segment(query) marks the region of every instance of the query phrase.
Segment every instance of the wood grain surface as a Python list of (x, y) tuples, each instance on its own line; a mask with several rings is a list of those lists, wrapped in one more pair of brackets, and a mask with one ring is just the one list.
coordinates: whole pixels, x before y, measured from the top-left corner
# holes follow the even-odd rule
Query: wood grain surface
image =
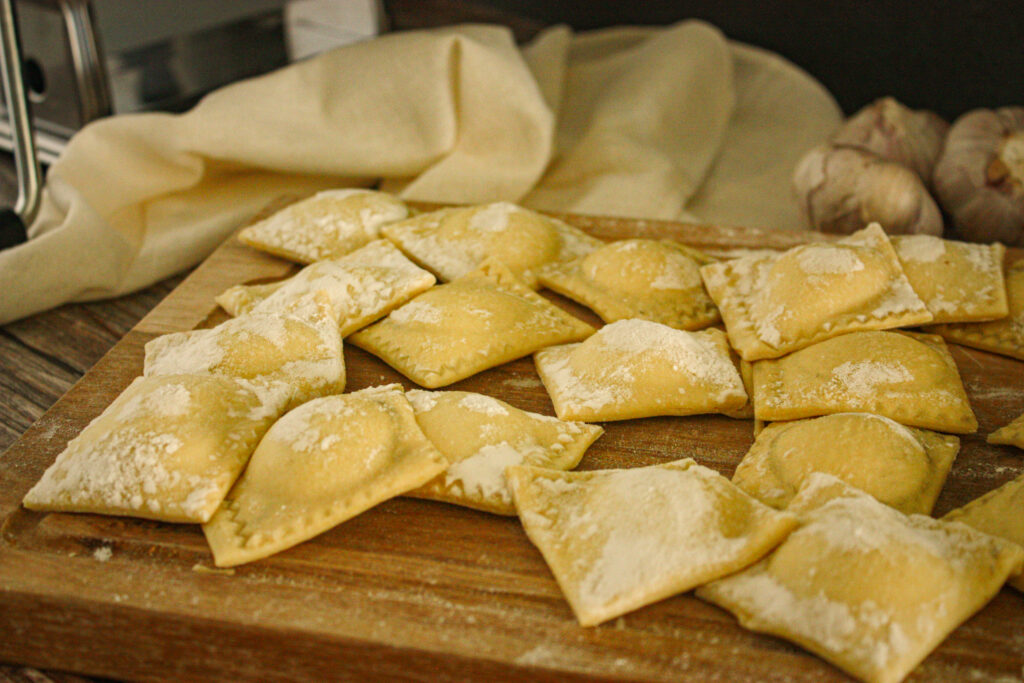
[[(294, 271), (293, 265), (248, 249), (231, 238), (136, 326), (0, 458), (0, 660), (38, 667), (130, 679), (249, 679), (559, 680), (590, 679), (774, 681), (848, 680), (840, 671), (785, 641), (742, 630), (731, 615), (688, 594), (671, 598), (595, 628), (579, 628), (538, 551), (527, 540), (517, 521), (435, 502), (400, 498), (387, 502), (314, 539), (268, 559), (227, 571), (215, 570), (200, 527), (84, 514), (34, 513), (20, 507), (20, 499), (73, 436), (141, 372), (143, 344), (159, 334), (214, 324), (224, 318), (212, 297), (232, 284), (280, 277)], [(952, 347), (981, 426), (979, 433), (967, 437), (934, 512), (939, 515), (1024, 472), (1021, 451), (985, 444), (984, 435), (1024, 411), (1024, 364), (998, 355)], [(688, 456), (729, 476), (752, 441), (752, 423), (718, 416), (657, 418), (605, 424), (607, 430), (584, 458), (581, 469), (639, 466)], [(1005, 588), (989, 605), (953, 633), (910, 677), (910, 681), (1019, 680), (1024, 666), (1024, 596)], [(809, 239), (809, 233), (771, 233), (653, 221), (568, 217), (571, 222), (606, 240), (636, 235), (667, 236), (704, 248), (787, 246)], [(522, 359), (460, 382), (449, 388), (485, 392), (526, 410), (554, 414), (530, 359)], [(413, 386), (373, 356), (347, 346), (348, 391), (392, 381)], [(69, 367), (51, 381), (26, 371), (17, 381), (56, 386), (76, 369)], [(5, 352), (31, 342), (31, 332), (0, 335)], [(598, 322), (590, 312), (550, 293), (552, 300), (588, 321)]]

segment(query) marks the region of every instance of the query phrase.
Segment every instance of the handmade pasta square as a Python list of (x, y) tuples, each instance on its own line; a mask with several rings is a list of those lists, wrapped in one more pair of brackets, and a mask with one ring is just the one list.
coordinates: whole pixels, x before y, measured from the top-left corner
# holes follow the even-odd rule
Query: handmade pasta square
[(866, 413), (840, 413), (817, 418), (769, 424), (757, 435), (754, 443), (737, 467), (732, 481), (740, 488), (764, 503), (777, 508), (785, 508), (795, 495), (806, 477), (815, 471), (830, 474), (906, 514), (930, 514), (959, 449), (959, 438), (933, 432), (906, 427), (888, 418)]
[(998, 320), (975, 323), (945, 324), (928, 327), (928, 331), (939, 335), (951, 342), (1018, 359), (1024, 361), (1024, 259), (1017, 261), (1006, 270), (1005, 278), (1008, 307), (1008, 316)]
[[(1023, 474), (961, 507), (947, 513), (942, 520), (960, 522), (983, 532), (1012, 542), (1024, 548), (1024, 476)], [(1019, 573), (1010, 577), (1009, 584), (1018, 590), (1024, 591), (1024, 573)]]
[(708, 291), (720, 310), (731, 344), (744, 359), (749, 361), (779, 357), (821, 341), (854, 331), (885, 329), (930, 322), (932, 315), (912, 288), (886, 235), (877, 223), (836, 242), (801, 245), (778, 254), (745, 257), (702, 266), (701, 273)]
[(245, 383), (224, 377), (189, 375), (138, 377), (66, 447), (26, 496), (23, 505), (32, 510), (83, 512), (139, 517), (170, 522), (204, 522), (209, 519), (242, 470), (258, 441), (276, 416)]
[(411, 407), (397, 384), (312, 400), (290, 412), (273, 425), (258, 446), (246, 470), (211, 519), (202, 527), (218, 567), (234, 566), (266, 557), (309, 539), (382, 502), (424, 484), (444, 470), (448, 463), (419, 430)]
[(229, 320), (215, 327), (163, 335), (148, 342), (145, 347), (144, 375), (209, 374), (252, 380), (254, 388), (262, 387), (264, 399), (283, 410), (317, 396), (343, 392), (346, 380), (341, 338), (334, 321), (321, 306), (319, 320), (275, 315), (249, 315)]
[[(287, 280), (253, 284), (239, 284), (230, 287), (214, 298), (215, 302), (233, 318), (249, 312), (254, 306), (268, 297), (279, 289)], [(313, 268), (318, 264), (312, 264), (306, 268)], [(319, 263), (329, 263), (324, 261)]]
[(537, 274), (540, 284), (592, 309), (606, 322), (635, 318), (661, 323), (677, 329), (692, 330), (704, 328), (720, 320), (721, 316), (705, 289), (699, 271), (700, 263), (692, 256), (692, 252), (669, 240), (631, 239), (607, 244), (586, 255), (567, 262), (557, 262), (541, 267)]
[(730, 358), (725, 334), (716, 329), (694, 332), (676, 330), (660, 324), (641, 320), (624, 320), (607, 325), (585, 342), (544, 349), (535, 355), (535, 365), (560, 419), (590, 421), (620, 420), (663, 415), (686, 415), (732, 411), (744, 407), (747, 397), (740, 374)]
[(905, 425), (952, 433), (973, 433), (979, 425), (972, 411), (955, 362), (939, 336), (887, 331), (869, 331), (852, 333), (824, 341), (781, 358), (753, 363), (755, 416), (764, 421), (790, 420), (844, 412), (865, 412), (885, 416)]
[(940, 521), (921, 515), (907, 516), (825, 473), (812, 473), (787, 509), (801, 516), (801, 524), (772, 553), (753, 566), (698, 588), (697, 596), (731, 611), (744, 627), (791, 640), (860, 679), (872, 683), (897, 683), (913, 670), (951, 631), (985, 605), (999, 590), (1010, 574), (1019, 571), (1024, 561), (1024, 549), (961, 524)]
[(528, 537), (538, 547), (581, 625), (592, 626), (738, 570), (758, 560), (782, 540), (798, 524), (795, 516), (771, 509), (740, 491), (721, 475), (688, 459), (633, 469), (563, 472), (527, 466), (510, 467), (507, 474), (519, 516)]
[(305, 267), (295, 276), (277, 283), (234, 286), (217, 297), (217, 301), (232, 315), (248, 314), (288, 314), (303, 307), (311, 298), (326, 296), (332, 316), (338, 321), (339, 333), (344, 337), (382, 317), (398, 306), (433, 286), (436, 277), (411, 262), (388, 240), (377, 240), (343, 257), (317, 262)]
[(407, 495), (438, 500), (498, 514), (515, 516), (516, 512), (505, 476), (506, 467), (517, 465), (531, 465), (550, 469), (569, 470), (577, 465), (587, 449), (604, 431), (601, 427), (578, 422), (567, 422), (551, 417), (521, 410), (495, 398), (477, 393), (411, 390), (405, 394), (414, 408), (417, 422), (427, 437), (450, 462), (445, 472)]
[(499, 260), (518, 278), (531, 287), (536, 287), (536, 269), (547, 262), (568, 260), (587, 253), (600, 246), (603, 242), (555, 218), (540, 214), (507, 202), (444, 209), (416, 216), (387, 226), (381, 232), (415, 261), (436, 274), (441, 280), (452, 281), (474, 270), (487, 257)]
[(521, 283), (499, 261), (487, 260), (476, 270), (450, 283), (432, 288), (392, 312), (387, 318), (350, 336), (350, 343), (379, 357), (411, 380), (427, 388), (444, 386), (492, 367), (520, 358), (546, 346), (581, 340), (593, 333), (593, 328), (557, 307)]
[(1019, 448), (1024, 449), (1024, 413), (1021, 416), (988, 435), (987, 442), (991, 444), (1006, 445), (1011, 445)]
[(946, 240), (934, 236), (922, 235), (894, 235), (891, 241), (910, 284), (924, 302), (933, 317), (932, 323), (952, 323), (991, 320), (1006, 317), (1008, 312), (1003, 271), (1004, 246), (1000, 243), (980, 244)]
[(293, 203), (269, 217), (243, 229), (238, 234), (239, 241), (254, 248), (300, 263), (308, 263), (342, 256), (378, 238), (382, 225), (407, 218), (408, 210), (404, 203), (390, 194), (364, 189), (336, 189), (323, 191), (309, 198)]

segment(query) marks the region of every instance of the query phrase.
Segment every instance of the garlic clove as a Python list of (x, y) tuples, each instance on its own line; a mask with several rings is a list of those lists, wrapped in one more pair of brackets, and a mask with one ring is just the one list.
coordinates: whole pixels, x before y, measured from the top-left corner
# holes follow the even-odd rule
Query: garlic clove
[(940, 154), (949, 124), (935, 113), (927, 110), (912, 110), (889, 96), (878, 100), (859, 111), (847, 120), (833, 137), (832, 142), (839, 146), (853, 147), (870, 152), (883, 159), (900, 163), (914, 170), (926, 184), (930, 184), (935, 164)]
[(935, 169), (934, 184), (936, 193), (943, 207), (951, 216), (960, 235), (968, 240), (984, 242), (999, 241), (1009, 245), (1024, 246), (1024, 107), (1007, 107), (995, 110), (979, 109), (964, 114), (951, 127), (944, 150)]
[(825, 232), (849, 234), (878, 221), (889, 234), (941, 234), (943, 226), (941, 213), (917, 174), (901, 164), (883, 159), (857, 148), (824, 145), (813, 149), (801, 160), (794, 173), (794, 185), (802, 211), (813, 229)]

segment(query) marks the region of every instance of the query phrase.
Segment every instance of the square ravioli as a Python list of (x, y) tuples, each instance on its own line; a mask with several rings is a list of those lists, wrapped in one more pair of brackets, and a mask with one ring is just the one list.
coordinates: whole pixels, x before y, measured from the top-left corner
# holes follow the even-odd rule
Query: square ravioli
[(933, 323), (950, 323), (984, 321), (1006, 317), (1008, 312), (1003, 271), (1004, 246), (1000, 243), (980, 244), (946, 240), (930, 235), (895, 235), (890, 239), (911, 285), (933, 315)]
[(565, 420), (600, 421), (620, 420), (663, 415), (686, 415), (734, 411), (746, 405), (747, 397), (740, 374), (731, 359), (725, 333), (715, 329), (691, 333), (644, 320), (624, 320), (607, 325), (585, 342), (548, 348), (535, 354), (535, 365), (559, 418)]
[(543, 215), (507, 202), (443, 209), (413, 217), (387, 226), (381, 232), (415, 261), (433, 272), (443, 281), (452, 281), (475, 269), (487, 256), (499, 260), (529, 287), (537, 287), (535, 269), (546, 263), (573, 259), (601, 246), (603, 242), (555, 218)]
[(669, 240), (629, 239), (607, 244), (584, 256), (568, 262), (556, 262), (542, 267), (537, 274), (541, 285), (591, 308), (606, 322), (635, 318), (653, 321), (678, 329), (689, 330), (701, 329), (719, 321), (722, 317), (704, 288), (699, 269), (701, 263), (693, 257), (693, 252)]
[(1024, 414), (1009, 423), (988, 435), (986, 441), (991, 444), (1004, 445), (1011, 445), (1019, 448), (1024, 449)]
[(501, 263), (488, 259), (478, 269), (447, 284), (430, 289), (394, 311), (385, 319), (350, 336), (350, 343), (379, 357), (409, 379), (426, 388), (435, 388), (453, 383), (487, 369), (528, 355), (546, 346), (581, 340), (593, 333), (593, 328), (557, 307), (521, 283)]
[(169, 522), (205, 522), (210, 518), (244, 467), (254, 448), (276, 415), (266, 410), (258, 396), (241, 382), (223, 377), (186, 375), (137, 378), (70, 443), (24, 498), (24, 505), (31, 510), (83, 512), (139, 517)]
[(731, 345), (747, 361), (779, 357), (821, 341), (854, 331), (886, 329), (929, 322), (932, 316), (909, 282), (885, 233), (877, 223), (836, 242), (801, 245), (778, 254), (746, 257), (702, 266), (701, 273), (708, 291), (720, 310)]
[(844, 412), (864, 412), (885, 416), (905, 425), (952, 433), (973, 433), (978, 426), (954, 361), (940, 336), (887, 331), (869, 331), (852, 333), (824, 341), (779, 359), (757, 361), (753, 366), (755, 416), (764, 421), (790, 420)]
[(407, 218), (408, 210), (404, 203), (390, 194), (364, 189), (334, 189), (320, 192), (312, 197), (293, 203), (269, 217), (243, 229), (238, 234), (239, 241), (254, 248), (300, 263), (308, 263), (342, 256), (378, 238), (382, 225)]
[(398, 496), (425, 483), (443, 471), (448, 463), (419, 430), (410, 405), (397, 384), (314, 400), (291, 411), (273, 425), (254, 452), (248, 467), (209, 521), (202, 527), (218, 567), (232, 566), (267, 557), (316, 536), (389, 498)]
[(928, 331), (939, 335), (951, 342), (1018, 359), (1024, 361), (1024, 259), (1017, 261), (1008, 267), (1005, 276), (1008, 316), (998, 320), (976, 323), (945, 324), (928, 327)]
[(436, 280), (433, 275), (412, 263), (393, 245), (385, 240), (377, 240), (345, 256), (331, 260), (320, 261), (305, 267), (293, 277), (276, 283), (234, 286), (217, 297), (217, 302), (233, 316), (250, 313), (259, 314), (286, 314), (304, 307), (309, 300), (323, 296), (328, 301), (331, 314), (338, 322), (340, 334), (344, 337), (382, 317), (398, 306), (433, 286)]
[(739, 490), (721, 475), (688, 459), (658, 465), (638, 468), (581, 472), (562, 472), (527, 466), (509, 468), (507, 475), (523, 527), (531, 541), (538, 547), (581, 625), (590, 627), (751, 565), (778, 544), (798, 524), (795, 516), (771, 509)]
[[(1005, 539), (1024, 547), (1024, 474), (1012, 480), (959, 508), (951, 511), (944, 516), (943, 520), (960, 522), (990, 535)], [(1018, 590), (1024, 591), (1024, 573), (1018, 573), (1010, 578), (1009, 584)]]
[(865, 413), (841, 413), (823, 417), (770, 424), (757, 435), (754, 443), (737, 467), (732, 480), (738, 487), (765, 503), (780, 509), (788, 505), (807, 476), (814, 472), (822, 472), (832, 475), (906, 514), (930, 514), (959, 449), (959, 439), (952, 436), (906, 427), (888, 418)]
[(427, 437), (448, 460), (449, 466), (443, 474), (407, 495), (443, 501), (497, 514), (514, 516), (516, 512), (505, 476), (506, 467), (523, 464), (568, 471), (577, 465), (587, 449), (604, 431), (601, 427), (578, 422), (567, 422), (551, 417), (521, 410), (495, 398), (477, 393), (411, 390), (405, 394), (414, 409), (417, 422)]
[(921, 515), (907, 516), (826, 474), (813, 473), (787, 509), (801, 516), (801, 526), (767, 557), (748, 569), (698, 588), (697, 596), (731, 611), (744, 627), (788, 639), (824, 658), (856, 678), (871, 683), (897, 683), (910, 673), (948, 634), (986, 604), (997, 593), (1010, 574), (1019, 571), (1024, 561), (1024, 549), (961, 524), (943, 522)]
[(321, 311), (322, 315), (318, 321), (286, 316), (253, 314), (232, 319), (212, 328), (163, 335), (148, 342), (145, 347), (144, 375), (148, 377), (175, 374), (218, 375), (253, 381), (253, 388), (262, 387), (265, 400), (283, 410), (315, 397), (343, 391), (346, 378), (341, 338), (334, 320)]

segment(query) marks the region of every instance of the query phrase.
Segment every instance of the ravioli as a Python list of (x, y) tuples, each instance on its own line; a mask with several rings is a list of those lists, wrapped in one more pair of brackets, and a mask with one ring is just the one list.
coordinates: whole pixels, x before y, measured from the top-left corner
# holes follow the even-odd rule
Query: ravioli
[[(1013, 542), (1020, 546), (1024, 545), (1024, 474), (1014, 479), (959, 508), (951, 511), (944, 516), (942, 520), (960, 522), (988, 534)], [(1019, 573), (1009, 579), (1009, 584), (1018, 590), (1024, 591), (1024, 574)]]
[(273, 425), (254, 452), (248, 467), (211, 519), (202, 527), (218, 567), (228, 567), (261, 559), (314, 537), (382, 502), (422, 485), (443, 471), (448, 463), (419, 430), (410, 405), (397, 384), (314, 400), (291, 411)]
[(253, 381), (253, 388), (260, 387), (265, 400), (282, 410), (318, 396), (343, 392), (346, 378), (341, 338), (334, 320), (320, 307), (321, 318), (316, 320), (274, 315), (249, 315), (229, 320), (213, 328), (161, 335), (145, 345), (144, 376), (153, 376), (181, 374), (218, 375)]
[(1011, 445), (1019, 448), (1024, 449), (1024, 414), (1023, 414), (1006, 425), (988, 435), (987, 442), (991, 444), (1004, 445)]
[(591, 308), (606, 322), (635, 318), (661, 323), (677, 329), (692, 330), (704, 328), (722, 319), (717, 309), (705, 290), (700, 275), (700, 264), (692, 255), (692, 251), (669, 240), (631, 239), (607, 244), (584, 256), (568, 262), (557, 262), (541, 268), (537, 277), (541, 285)]
[(620, 420), (663, 415), (685, 415), (734, 411), (746, 405), (747, 397), (740, 374), (730, 358), (725, 334), (715, 329), (698, 332), (686, 332), (648, 321), (624, 320), (607, 325), (585, 342), (547, 348), (535, 354), (535, 365), (559, 418), (565, 420), (599, 421)]
[(794, 515), (771, 509), (749, 497), (716, 472), (686, 459), (650, 467), (582, 472), (562, 472), (526, 466), (508, 468), (507, 474), (520, 519), (528, 537), (540, 550), (581, 625), (590, 627), (738, 570), (758, 560), (782, 540), (798, 524)]
[(904, 425), (952, 433), (973, 433), (978, 426), (954, 361), (940, 336), (887, 331), (869, 331), (852, 333), (824, 341), (779, 359), (759, 361), (753, 365), (755, 417), (764, 421), (790, 420), (844, 412), (867, 412), (888, 417)]
[(292, 204), (263, 220), (242, 229), (238, 234), (239, 241), (254, 248), (300, 263), (307, 263), (340, 257), (361, 247), (378, 238), (383, 225), (406, 218), (409, 210), (398, 198), (386, 193), (363, 189), (335, 189), (321, 192), (311, 197)]
[(731, 344), (744, 359), (750, 361), (779, 357), (821, 341), (854, 331), (885, 329), (930, 322), (932, 315), (912, 288), (886, 235), (878, 224), (873, 224), (837, 242), (802, 245), (778, 254), (746, 257), (702, 266), (701, 273), (708, 291), (720, 310)]
[(249, 314), (278, 315), (289, 314), (304, 307), (311, 298), (326, 297), (332, 316), (337, 320), (340, 334), (344, 337), (382, 317), (398, 306), (433, 286), (436, 277), (411, 262), (387, 240), (377, 240), (339, 259), (320, 261), (305, 267), (293, 277), (276, 283), (234, 286), (217, 297), (217, 302), (232, 315)]
[(510, 466), (524, 464), (560, 470), (572, 469), (578, 464), (587, 449), (604, 431), (601, 427), (578, 422), (567, 422), (551, 417), (521, 410), (495, 398), (476, 393), (453, 391), (447, 392), (412, 390), (405, 393), (414, 409), (417, 422), (427, 437), (450, 462), (445, 473), (406, 495), (443, 501), (501, 515), (516, 515), (504, 472)]
[(786, 509), (801, 516), (801, 526), (765, 559), (742, 571), (700, 587), (697, 596), (731, 611), (745, 628), (786, 638), (817, 654), (857, 678), (870, 683), (895, 683), (902, 680), (955, 628), (984, 606), (999, 590), (1009, 575), (1019, 571), (1024, 563), (1024, 549), (961, 524), (940, 521), (921, 515), (907, 516), (825, 473), (809, 474), (802, 489)]
[(732, 480), (738, 487), (765, 503), (777, 508), (785, 508), (808, 475), (816, 471), (830, 474), (906, 514), (930, 514), (959, 449), (959, 438), (907, 427), (884, 417), (863, 413), (842, 413), (817, 418), (769, 424), (758, 434), (753, 445), (738, 465)]
[(205, 522), (210, 518), (246, 464), (257, 443), (277, 415), (264, 406), (259, 396), (242, 382), (224, 377), (192, 375), (138, 377), (66, 447), (26, 496), (23, 505), (32, 510), (82, 512), (138, 517), (170, 522)]
[(424, 387), (435, 388), (447, 385), (490, 368), (530, 354), (546, 346), (581, 340), (593, 333), (593, 328), (557, 307), (521, 283), (499, 262), (488, 259), (476, 270), (450, 283), (430, 289), (394, 311), (381, 321), (350, 336), (350, 343), (379, 357), (409, 379)]
[(936, 325), (927, 329), (952, 342), (1018, 359), (1024, 361), (1024, 259), (1017, 261), (1007, 269), (1005, 276), (1008, 316), (1002, 319), (986, 322)]
[(499, 260), (518, 278), (531, 287), (536, 287), (536, 268), (548, 262), (570, 260), (600, 247), (603, 242), (557, 219), (534, 212), (507, 202), (444, 209), (416, 216), (387, 226), (381, 232), (415, 261), (433, 272), (443, 281), (453, 281), (474, 270), (488, 257)]
[(954, 323), (990, 320), (1007, 317), (1008, 311), (1003, 271), (1004, 246), (1000, 243), (980, 244), (946, 240), (930, 235), (895, 235), (891, 240), (908, 280), (934, 317), (932, 323)]

